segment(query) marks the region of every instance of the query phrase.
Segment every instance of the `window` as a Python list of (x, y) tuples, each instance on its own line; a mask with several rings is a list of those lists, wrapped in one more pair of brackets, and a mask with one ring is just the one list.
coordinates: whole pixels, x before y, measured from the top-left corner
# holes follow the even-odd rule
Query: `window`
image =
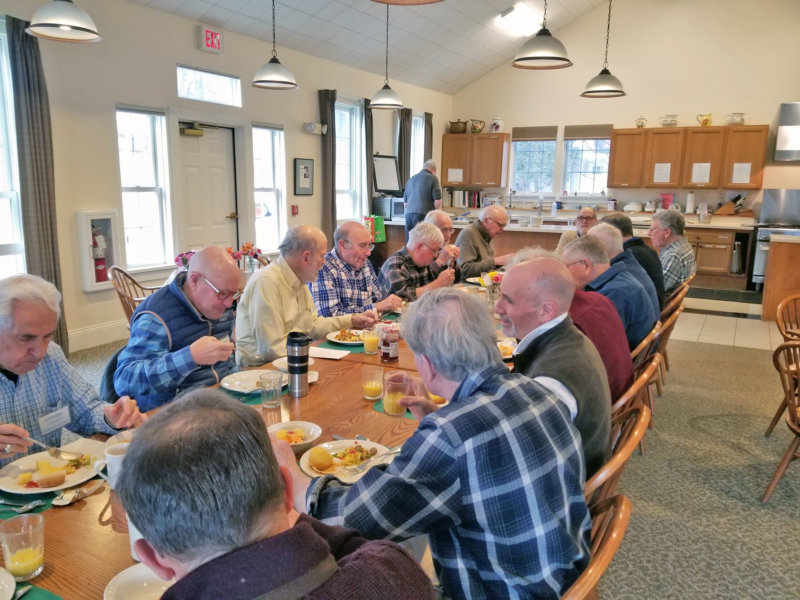
[(283, 130), (269, 127), (253, 126), (253, 133), (255, 222), (255, 246), (265, 252), (276, 252), (279, 245), (286, 233), (286, 199), (284, 134)]
[(513, 141), (514, 159), (512, 188), (518, 194), (529, 194), (553, 192), (556, 140), (546, 140)]
[(178, 65), (177, 70), (178, 97), (189, 99), (228, 105), (238, 107), (242, 106), (240, 78)]
[(590, 195), (599, 194), (605, 190), (607, 185), (610, 143), (612, 125), (584, 125), (580, 126), (567, 126), (564, 130), (564, 164), (563, 189), (573, 195)]
[(360, 219), (367, 211), (366, 194), (363, 113), (361, 101), (350, 101), (342, 99), (336, 102), (335, 109), (336, 151), (335, 181), (336, 189), (336, 212), (337, 220)]
[(145, 111), (117, 109), (118, 144), (122, 193), (123, 222), (128, 268), (138, 268), (160, 266), (172, 263), (172, 249), (168, 187), (166, 143), (166, 128), (164, 115)]
[[(20, 204), (13, 103), (7, 40), (4, 27), (0, 36), (0, 278), (26, 272)], [(0, 18), (0, 23), (5, 22)]]
[(425, 159), (424, 153), (425, 147), (425, 121), (424, 114), (412, 114), (411, 127), (411, 137), (410, 160), (409, 171), (412, 175), (422, 170)]

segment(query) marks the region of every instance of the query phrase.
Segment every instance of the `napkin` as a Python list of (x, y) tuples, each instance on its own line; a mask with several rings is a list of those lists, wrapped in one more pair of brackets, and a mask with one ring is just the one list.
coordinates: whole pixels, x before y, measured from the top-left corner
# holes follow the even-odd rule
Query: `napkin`
[(330, 348), (323, 346), (328, 343), (323, 341), (323, 345), (317, 346), (309, 346), (309, 356), (316, 358), (322, 358), (338, 360), (350, 353), (350, 351)]
[[(33, 586), (24, 596), (24, 600), (62, 600), (61, 596), (55, 594), (44, 589)], [(17, 589), (23, 586), (29, 585), (29, 582), (22, 582), (17, 584)]]

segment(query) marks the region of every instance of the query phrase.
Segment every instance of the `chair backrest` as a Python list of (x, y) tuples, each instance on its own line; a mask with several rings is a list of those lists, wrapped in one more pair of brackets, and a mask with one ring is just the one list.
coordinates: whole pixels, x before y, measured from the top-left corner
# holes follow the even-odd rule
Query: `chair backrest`
[(645, 404), (645, 396), (648, 392), (647, 390), (648, 384), (658, 369), (662, 356), (658, 353), (652, 357), (650, 361), (642, 372), (620, 398), (613, 402), (611, 411), (612, 419), (619, 414), (628, 408), (640, 404)]
[(662, 310), (660, 318), (661, 322), (665, 323), (668, 318), (673, 314), (678, 307), (682, 305), (684, 299), (688, 293), (689, 288), (685, 283), (677, 289), (676, 294), (673, 294)]
[(127, 319), (129, 323), (134, 312), (139, 303), (152, 293), (160, 288), (160, 286), (151, 287), (142, 285), (135, 280), (132, 276), (119, 266), (113, 265), (108, 268), (109, 277), (121, 303)]
[(782, 344), (773, 352), (773, 363), (779, 374), (784, 393), (787, 409), (787, 419), (796, 430), (800, 429), (800, 389), (796, 384), (800, 371), (800, 340), (794, 340)]
[(800, 294), (795, 294), (783, 299), (778, 305), (776, 313), (777, 315), (776, 319), (779, 330), (785, 341), (800, 340)]
[(661, 321), (658, 321), (650, 332), (631, 353), (631, 357), (633, 362), (633, 366), (634, 378), (638, 377), (645, 368), (652, 357), (659, 350), (660, 344)]
[(590, 510), (592, 517), (591, 552), (591, 558), (587, 567), (565, 593), (561, 596), (561, 600), (580, 600), (591, 597), (596, 597), (595, 591), (599, 581), (619, 547), (628, 525), (631, 514), (631, 503), (625, 496), (618, 495), (591, 506)]
[(663, 352), (667, 345), (673, 330), (679, 317), (685, 308), (682, 304), (664, 321), (660, 333), (660, 337), (661, 339), (659, 349)]
[(587, 503), (593, 504), (612, 496), (615, 492), (627, 461), (645, 434), (649, 423), (651, 414), (649, 408), (642, 404), (637, 404), (626, 409), (613, 418), (611, 429), (612, 451), (611, 457), (586, 483), (584, 492)]

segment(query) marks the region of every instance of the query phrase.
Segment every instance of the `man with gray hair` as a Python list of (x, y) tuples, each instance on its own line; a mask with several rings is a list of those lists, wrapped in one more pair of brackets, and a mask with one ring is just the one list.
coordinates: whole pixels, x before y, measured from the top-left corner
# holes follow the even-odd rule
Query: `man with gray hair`
[(491, 270), (498, 265), (502, 266), (511, 258), (511, 254), (496, 256), (491, 245), (492, 239), (496, 237), (504, 230), (508, 223), (508, 215), (505, 209), (499, 205), (490, 205), (485, 207), (480, 211), (479, 218), (461, 231), (456, 240), (456, 245), (460, 250), (461, 254), (458, 262), (464, 278), (479, 276), (483, 273)]
[(320, 339), (328, 333), (344, 328), (361, 328), (371, 326), (378, 318), (374, 310), (351, 314), (329, 317), (319, 317), (307, 283), (315, 281), (324, 262), (327, 244), (327, 238), (322, 231), (309, 225), (298, 225), (289, 230), (279, 247), (280, 256), (268, 266), (259, 270), (250, 277), (237, 308), (236, 319), (236, 362), (241, 365), (250, 366), (262, 365), (286, 354), (286, 343), (289, 332), (302, 332), (314, 339)]
[(390, 286), (393, 292), (404, 300), (412, 302), (431, 290), (452, 285), (455, 279), (454, 269), (449, 267), (450, 255), (443, 250), (444, 240), (441, 231), (435, 226), (424, 221), (417, 224), (411, 231), (407, 244), (388, 258), (382, 267), (379, 276), (380, 284)]
[(665, 291), (668, 296), (673, 291), (696, 271), (696, 259), (691, 246), (684, 237), (685, 218), (677, 211), (669, 210), (654, 216), (649, 231), (650, 240), (653, 246), (659, 253), (663, 274)]
[(161, 597), (165, 600), (190, 600), (300, 598), (323, 600), (343, 598), (395, 600), (432, 598), (432, 585), (418, 564), (392, 541), (367, 541), (355, 531), (326, 525), (304, 514), (295, 521), (290, 513), (293, 499), (292, 481), (287, 471), (277, 463), (263, 419), (258, 412), (217, 390), (195, 390), (160, 411), (139, 431), (130, 444), (116, 491), (130, 519), (143, 536), (134, 543), (138, 558), (164, 580), (177, 580)]
[(111, 404), (101, 401), (97, 393), (67, 361), (61, 349), (52, 339), (60, 314), (61, 295), (54, 285), (37, 276), (22, 274), (0, 279), (0, 466), (6, 465), (14, 454), (33, 452), (29, 436), (53, 447), (60, 447), (62, 426), (78, 434), (89, 435), (96, 433), (112, 434), (121, 429), (136, 426), (145, 420), (135, 401), (126, 396)]
[(441, 208), (441, 202), (442, 194), (438, 179), (436, 175), (437, 165), (433, 159), (428, 159), (424, 163), (421, 171), (410, 178), (406, 184), (404, 191), (405, 213), (405, 232), (407, 241), (411, 231), (425, 216), (430, 210)]
[[(400, 400), (422, 420), (393, 462), (385, 467), (373, 467), (351, 487), (328, 475), (313, 480), (306, 496), (295, 493), (295, 507), (325, 521), (354, 528), (367, 538), (400, 540), (426, 533), (443, 591), (450, 598), (528, 598), (559, 597), (588, 564), (590, 521), (583, 493), (585, 470), (579, 436), (570, 419), (568, 410), (549, 390), (519, 373), (510, 373), (502, 362), (497, 348), (494, 324), (484, 302), (471, 295), (451, 288), (427, 293), (405, 310), (403, 334), (414, 355), (421, 381), (416, 383), (415, 395)], [(281, 463), (289, 467), (298, 491), (310, 483), (288, 451), (280, 455)], [(437, 410), (425, 396), (424, 388), (450, 402)]]

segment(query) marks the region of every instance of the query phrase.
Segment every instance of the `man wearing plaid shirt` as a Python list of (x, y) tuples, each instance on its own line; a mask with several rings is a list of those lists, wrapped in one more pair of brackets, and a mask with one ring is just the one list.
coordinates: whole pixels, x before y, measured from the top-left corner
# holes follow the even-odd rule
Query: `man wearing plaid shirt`
[(351, 487), (328, 475), (310, 481), (297, 467), (287, 442), (274, 443), (282, 464), (290, 469), (295, 489), (295, 507), (332, 524), (354, 528), (367, 538), (401, 540), (426, 533), (439, 579), (446, 596), (459, 599), (559, 598), (588, 564), (590, 519), (583, 493), (585, 470), (579, 435), (572, 424), (567, 408), (543, 386), (518, 373), (510, 373), (500, 360), (492, 319), (481, 301), (461, 291), (446, 289), (429, 292), (405, 311), (403, 335), (415, 354), (415, 364), (426, 389), (450, 401), (437, 411), (419, 382), (415, 382), (414, 396), (400, 400), (422, 420), (391, 465), (371, 468)]
[(309, 285), (318, 313), (321, 317), (328, 317), (363, 312), (374, 308), (379, 313), (389, 312), (402, 306), (402, 299), (391, 293), (388, 285), (382, 287), (368, 258), (374, 246), (371, 242), (369, 232), (362, 224), (355, 221), (348, 221), (339, 226), (334, 233), (334, 248), (325, 255), (324, 263), (315, 281)]
[(658, 251), (663, 273), (664, 287), (667, 296), (672, 292), (696, 271), (696, 259), (691, 246), (684, 238), (685, 219), (679, 212), (670, 210), (654, 216), (649, 231), (650, 240), (654, 248)]

